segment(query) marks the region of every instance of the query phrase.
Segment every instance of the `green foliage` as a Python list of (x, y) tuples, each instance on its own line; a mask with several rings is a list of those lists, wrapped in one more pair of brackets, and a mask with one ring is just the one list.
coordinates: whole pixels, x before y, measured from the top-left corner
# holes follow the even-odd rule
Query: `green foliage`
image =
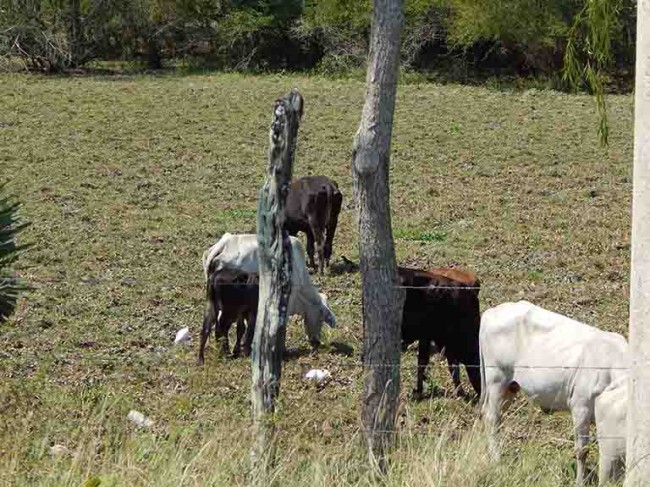
[(461, 45), (470, 45), (480, 40), (490, 40), (508, 43), (535, 44), (554, 46), (557, 38), (565, 35), (568, 29), (567, 20), (574, 14), (575, 2), (568, 0), (550, 0), (541, 2), (537, 0), (447, 0), (453, 11), (453, 20), (450, 31), (450, 40)]
[(574, 22), (568, 34), (567, 43), (564, 59), (563, 79), (571, 89), (576, 90), (586, 85), (594, 95), (599, 118), (598, 125), (598, 134), (602, 145), (608, 145), (609, 130), (604, 89), (607, 68), (611, 67), (614, 36), (620, 33), (620, 24), (618, 20), (618, 16), (624, 0), (588, 0), (581, 11), (575, 17)]
[(340, 74), (361, 67), (365, 61), (372, 7), (370, 0), (359, 0), (351, 3), (345, 0), (305, 0), (304, 9), (302, 16), (292, 31), (302, 42), (309, 41), (318, 43), (322, 48), (323, 56), (318, 65), (318, 70), (325, 74)]
[(447, 237), (447, 233), (443, 231), (429, 230), (423, 230), (421, 231), (409, 229), (396, 229), (393, 236), (397, 239), (400, 239), (423, 242), (444, 242)]
[[(159, 70), (167, 60), (183, 60), (190, 64), (242, 71), (316, 69), (322, 73), (338, 75), (362, 72), (365, 63), (372, 7), (370, 0), (114, 0), (0, 0), (0, 57), (23, 60), (26, 68), (49, 72), (64, 71), (94, 60), (128, 60)], [(635, 1), (630, 0), (405, 0), (405, 22), (402, 40), (402, 66), (412, 71), (443, 73), (443, 78), (464, 81), (484, 80), (493, 77), (534, 77), (549, 80), (555, 88), (587, 87), (597, 94), (598, 110), (604, 114), (604, 100), (599, 94), (607, 87), (614, 60), (619, 68), (631, 68), (634, 60)], [(606, 123), (600, 133), (606, 134)]]
[[(201, 56), (208, 60), (218, 58), (220, 66), (244, 69), (270, 65), (278, 58), (283, 60), (286, 56), (281, 50), (296, 51), (290, 44), (291, 25), (302, 13), (302, 3), (298, 0), (54, 0), (49, 1), (27, 0), (0, 0), (0, 56), (14, 56), (24, 59), (27, 68), (49, 72), (67, 70), (96, 59), (123, 59), (143, 61), (151, 68), (162, 68), (164, 58)], [(293, 64), (299, 64), (299, 57), (294, 55)]]
[(11, 200), (8, 196), (4, 195), (5, 186), (0, 184), (0, 322), (6, 320), (14, 311), (19, 293), (24, 287), (13, 273), (12, 267), (19, 254), (25, 247), (16, 244), (16, 236), (19, 231), (27, 225), (21, 224), (18, 216), (19, 204)]

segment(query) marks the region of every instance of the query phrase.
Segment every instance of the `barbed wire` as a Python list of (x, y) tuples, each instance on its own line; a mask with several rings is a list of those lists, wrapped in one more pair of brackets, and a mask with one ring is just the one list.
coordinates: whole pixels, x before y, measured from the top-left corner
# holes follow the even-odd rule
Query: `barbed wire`
[[(444, 434), (445, 430), (438, 432), (411, 430), (410, 429), (404, 430), (397, 428), (394, 430), (380, 430), (357, 428), (356, 432), (360, 433), (387, 434), (397, 434), (395, 435), (403, 434), (407, 436), (410, 435), (422, 435), (431, 436)], [(590, 439), (592, 438), (599, 440), (626, 440), (627, 438), (623, 436), (598, 436), (597, 433), (594, 435), (581, 435), (581, 437)], [(544, 439), (556, 441), (571, 443), (575, 442), (571, 439), (549, 437)]]
[[(396, 364), (370, 364), (343, 362), (323, 361), (319, 362), (302, 360), (298, 359), (286, 361), (286, 363), (294, 363), (304, 369), (309, 368), (320, 368), (324, 369), (329, 368), (378, 369), (400, 368), (404, 367), (408, 369), (424, 369), (436, 365), (431, 363), (426, 365), (416, 364), (410, 364), (406, 361)], [(575, 370), (610, 371), (614, 370), (621, 371), (629, 371), (639, 366), (597, 366), (539, 365), (514, 365), (511, 369), (536, 370)], [(504, 368), (498, 365), (487, 364), (483, 365), (477, 364), (461, 364), (455, 365), (444, 365), (445, 368), (459, 369), (463, 368), (470, 369), (501, 369)], [(87, 355), (84, 363), (98, 364), (103, 365), (114, 360), (114, 357), (106, 358), (101, 357), (89, 360)], [(90, 352), (95, 349), (95, 345), (89, 346), (80, 345), (81, 348)], [(221, 356), (225, 360), (236, 360), (244, 358), (244, 357)], [(67, 360), (63, 356), (54, 361), (57, 362), (64, 362)], [(644, 361), (641, 366), (646, 366), (650, 365), (650, 361)], [(151, 352), (161, 352), (151, 345), (155, 349)], [(206, 356), (206, 361), (210, 360)], [(60, 355), (65, 352), (59, 352)]]
[[(511, 369), (517, 369), (532, 370), (536, 369), (547, 370), (630, 370), (634, 367), (612, 366), (614, 367), (604, 366), (587, 366), (541, 365), (514, 365)], [(327, 362), (328, 366), (345, 367), (376, 368), (394, 368), (404, 366), (407, 362), (402, 362), (399, 364), (368, 364), (356, 363), (334, 362)], [(487, 364), (483, 365), (475, 364), (462, 364), (450, 366), (453, 368), (458, 368), (463, 367), (469, 369), (478, 369), (483, 368), (490, 369), (494, 368), (502, 370), (503, 366)], [(421, 365), (417, 364), (415, 368), (425, 368), (429, 365)], [(650, 364), (650, 360), (645, 363)]]
[[(573, 283), (527, 283), (519, 285), (492, 284), (477, 286), (440, 286), (430, 285), (426, 286), (396, 285), (388, 286), (397, 289), (419, 289), (428, 290), (437, 289), (450, 290), (454, 289), (461, 290), (481, 290), (485, 291), (496, 290), (510, 290), (523, 291), (532, 288), (540, 289), (559, 288), (563, 286), (590, 288), (598, 287), (600, 289), (615, 291), (629, 285), (629, 282), (621, 283), (612, 283), (606, 286), (601, 283), (591, 283), (581, 280), (581, 284)], [(76, 280), (58, 280), (48, 279), (42, 284), (78, 284), (90, 287), (100, 284), (114, 283), (127, 287), (137, 287), (137, 283), (126, 283), (120, 282), (131, 278), (124, 278), (112, 280), (103, 279), (97, 279), (97, 282), (89, 281), (80, 278)], [(158, 287), (162, 288), (185, 287), (206, 287), (206, 281), (182, 281), (180, 282), (161, 282)], [(323, 289), (330, 291), (350, 291), (352, 287), (338, 287), (325, 285), (320, 286), (315, 283), (298, 285), (292, 283), (292, 289), (300, 288)], [(248, 283), (219, 283), (218, 286), (245, 287), (259, 284), (258, 282)], [(156, 279), (148, 279), (149, 282)], [(361, 291), (361, 287), (355, 290)]]

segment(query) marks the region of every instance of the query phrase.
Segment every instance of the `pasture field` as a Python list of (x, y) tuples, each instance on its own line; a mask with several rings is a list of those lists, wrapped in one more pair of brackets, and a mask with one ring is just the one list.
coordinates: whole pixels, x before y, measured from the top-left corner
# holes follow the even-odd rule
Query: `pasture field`
[[(248, 448), (250, 443), (250, 362), (219, 357), (210, 340), (203, 369), (194, 365), (204, 305), (201, 254), (224, 232), (254, 232), (257, 194), (264, 177), (272, 101), (296, 85), (304, 96), (306, 109), (299, 133), (294, 175), (325, 174), (338, 182), (345, 197), (332, 259), (358, 257), (351, 184), (350, 151), (363, 100), (364, 83), (295, 76), (221, 75), (45, 78), (16, 75), (0, 76), (0, 123), (0, 157), (0, 178), (24, 204), (23, 216), (32, 223), (20, 240), (33, 246), (19, 262), (19, 271), (35, 287), (0, 333), (0, 485), (114, 486), (247, 485)], [(600, 327), (625, 333), (627, 324), (632, 147), (632, 99), (628, 96), (609, 97), (611, 144), (607, 150), (597, 147), (595, 105), (590, 97), (541, 91), (508, 93), (473, 87), (408, 84), (399, 87), (393, 142), (391, 200), (398, 263), (418, 267), (457, 266), (476, 272), (482, 281), (481, 309), (509, 300), (525, 299)], [(340, 326), (324, 332), (324, 345), (316, 357), (309, 356), (300, 322), (289, 325), (278, 422), (280, 462), (275, 476), (278, 485), (376, 485), (366, 465), (357, 417), (362, 373), (358, 366), (361, 342), (360, 275), (335, 274), (313, 277), (328, 297)], [(403, 405), (394, 465), (384, 485), (543, 486), (572, 485), (573, 437), (567, 414), (547, 415), (520, 400), (506, 418), (504, 462), (489, 467), (483, 439), (473, 427), (477, 413), (472, 404), (440, 394), (420, 402), (410, 400), (417, 355), (412, 350), (403, 356)], [(333, 379), (319, 387), (301, 378), (312, 367), (330, 369)], [(443, 391), (451, 385), (445, 365), (437, 358), (429, 375)], [(143, 431), (125, 421), (129, 409), (142, 411), (156, 422)], [(193, 338), (189, 346), (173, 347), (174, 332), (189, 325)], [(71, 454), (52, 457), (50, 445), (65, 444)], [(596, 466), (595, 448), (589, 465)]]

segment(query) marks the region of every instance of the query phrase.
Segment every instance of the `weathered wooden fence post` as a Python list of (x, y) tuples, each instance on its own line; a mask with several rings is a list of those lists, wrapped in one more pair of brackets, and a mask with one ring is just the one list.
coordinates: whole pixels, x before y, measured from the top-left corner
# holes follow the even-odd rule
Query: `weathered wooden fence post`
[(625, 487), (637, 487), (649, 485), (650, 479), (650, 31), (650, 0), (639, 0), (637, 4), (637, 16), (634, 151), (631, 253), (630, 306), (630, 329), (629, 334), (631, 362), (627, 417), (627, 450)]
[(291, 289), (291, 249), (289, 235), (283, 228), (286, 198), (292, 175), (292, 169), (298, 129), (303, 109), (303, 99), (296, 90), (275, 101), (270, 134), (269, 162), (266, 179), (259, 196), (257, 229), (258, 241), (259, 283), (260, 288), (258, 312), (252, 351), (252, 405), (255, 434), (252, 458), (258, 481), (265, 483), (265, 473), (273, 461), (274, 412), (280, 385), (282, 357), (284, 352), (288, 302)]

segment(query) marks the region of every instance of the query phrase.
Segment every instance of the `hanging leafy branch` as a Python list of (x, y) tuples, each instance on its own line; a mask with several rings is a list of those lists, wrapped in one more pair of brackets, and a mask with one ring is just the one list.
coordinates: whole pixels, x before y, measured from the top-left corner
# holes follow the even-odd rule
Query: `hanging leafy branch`
[(586, 0), (583, 8), (576, 16), (568, 35), (564, 58), (563, 81), (572, 89), (577, 90), (585, 85), (594, 94), (598, 116), (598, 135), (602, 146), (608, 146), (609, 128), (604, 88), (606, 77), (606, 71), (611, 65), (613, 61), (612, 50), (613, 34), (618, 26), (618, 15), (622, 4), (621, 0)]
[(20, 204), (11, 200), (8, 196), (4, 195), (6, 185), (2, 184), (0, 188), (0, 322), (4, 321), (12, 314), (15, 309), (19, 293), (28, 287), (16, 277), (13, 271), (13, 265), (20, 254), (27, 246), (16, 244), (16, 235), (28, 225), (21, 221), (18, 215)]

